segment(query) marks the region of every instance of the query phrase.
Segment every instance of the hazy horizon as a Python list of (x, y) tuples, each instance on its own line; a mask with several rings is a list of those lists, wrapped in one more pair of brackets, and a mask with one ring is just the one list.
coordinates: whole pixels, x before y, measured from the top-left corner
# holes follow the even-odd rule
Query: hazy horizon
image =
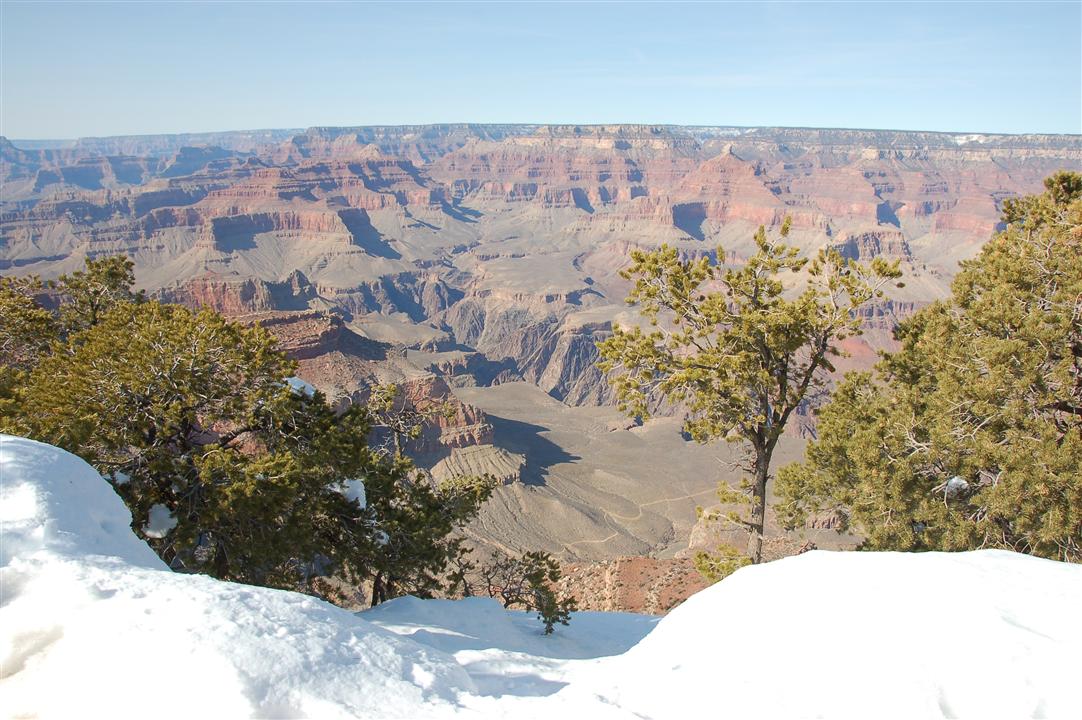
[(920, 128), (852, 127), (801, 126), (797, 125), (734, 125), (720, 124), (708, 125), (669, 123), (653, 123), (633, 121), (598, 123), (555, 122), (547, 123), (508, 122), (435, 121), (427, 123), (377, 123), (334, 125), (312, 125), (292, 127), (266, 127), (236, 128), (155, 133), (132, 133), (105, 135), (90, 135), (66, 137), (20, 137), (0, 135), (13, 143), (71, 143), (82, 140), (132, 137), (174, 136), (296, 131), (303, 132), (315, 128), (347, 129), (354, 128), (394, 127), (500, 126), (536, 127), (557, 127), (570, 126), (588, 128), (611, 126), (646, 126), (687, 129), (704, 128), (762, 129), (773, 128), (791, 130), (821, 130), (826, 131), (924, 133), (947, 135), (994, 135), (1015, 136), (1038, 135), (1063, 136), (1082, 136), (1082, 131), (1058, 133), (1054, 132), (1029, 132), (1009, 133), (974, 129), (952, 130), (936, 130)]
[(1068, 134), (1082, 133), (1082, 5), (1076, 2), (816, 3), (405, 3), (32, 3), (4, 0), (0, 14), (0, 135), (29, 140), (232, 131), (220, 128), (286, 128), (448, 124), (442, 118), (463, 118), (475, 124), (621, 124), (910, 130), (947, 133)]

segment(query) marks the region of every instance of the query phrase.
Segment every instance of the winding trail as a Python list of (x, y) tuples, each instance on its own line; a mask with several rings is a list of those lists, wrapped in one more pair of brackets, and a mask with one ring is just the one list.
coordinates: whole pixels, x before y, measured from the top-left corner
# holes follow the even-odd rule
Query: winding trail
[[(599, 508), (601, 512), (613, 519), (626, 522), (638, 520), (643, 516), (643, 508), (658, 504), (691, 499), (709, 493), (717, 492), (714, 487), (698, 492), (670, 498), (664, 498), (636, 505), (638, 509), (636, 516), (623, 516), (603, 508)], [(579, 545), (603, 544), (619, 536), (621, 530), (616, 530), (603, 539), (593, 540), (581, 540), (562, 544), (569, 549)], [(570, 498), (571, 497), (562, 491), (552, 488), (556, 492)], [(619, 528), (625, 530), (627, 528)]]
[(619, 532), (615, 531), (604, 539), (596, 540), (582, 540), (569, 543), (564, 543), (564, 547), (570, 548), (577, 545), (596, 544), (602, 544), (618, 536)]
[(705, 490), (694, 493), (672, 498), (665, 498), (648, 502), (647, 503), (637, 504), (638, 512), (636, 516), (623, 516), (601, 508), (602, 511), (614, 518), (625, 521), (632, 521), (640, 519), (643, 513), (643, 508), (658, 504), (690, 499), (709, 493), (715, 493), (717, 488), (710, 488)]

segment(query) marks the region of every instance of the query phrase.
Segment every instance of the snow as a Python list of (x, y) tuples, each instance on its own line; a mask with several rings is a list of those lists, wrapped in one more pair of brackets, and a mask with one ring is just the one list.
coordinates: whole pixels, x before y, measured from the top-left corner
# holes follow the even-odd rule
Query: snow
[(111, 487), (80, 458), (48, 445), (20, 438), (0, 434), (0, 535), (0, 567), (7, 568), (15, 558), (24, 559), (42, 553), (58, 557), (80, 558), (95, 555), (110, 556), (133, 566), (166, 569), (165, 565), (149, 547), (132, 533), (130, 512)]
[(1001, 551), (943, 554), (815, 552), (741, 570), (684, 603), (663, 619), (629, 614), (581, 612), (548, 637), (532, 614), (506, 611), (493, 600), (474, 598), (457, 601), (400, 598), (357, 615), (304, 595), (173, 573), (130, 530), (132, 518), (109, 484), (75, 456), (33, 441), (0, 435), (0, 659), (0, 715), (18, 717), (373, 717), (656, 718), (725, 717), (938, 718), (1082, 717), (1082, 696), (1073, 677), (1082, 643), (1082, 568)]
[(969, 483), (961, 477), (956, 475), (950, 478), (946, 483), (944, 488), (944, 492), (947, 497), (953, 497), (965, 493), (969, 487)]
[(1, 715), (62, 718), (96, 716), (144, 717), (152, 707), (154, 718), (227, 717), (426, 717), (448, 712), (455, 697), (475, 689), (464, 669), (443, 653), (381, 629), (354, 614), (305, 595), (217, 581), (204, 576), (173, 574), (130, 529), (131, 515), (109, 485), (83, 461), (63, 451), (29, 440), (0, 435), (0, 516), (4, 550), (0, 607)]
[(285, 381), (296, 395), (300, 396), (313, 397), (316, 391), (316, 388), (301, 378), (293, 376), (285, 379)]
[[(643, 642), (606, 666), (606, 700), (651, 717), (689, 717), (702, 708), (695, 689), (714, 686), (714, 695), (734, 717), (973, 718), (1082, 717), (1082, 696), (1077, 687), (1078, 656), (1082, 649), (1082, 567), (1001, 551), (960, 553), (810, 553), (742, 571), (689, 599), (665, 618)], [(664, 697), (652, 692), (648, 679), (668, 676)]]
[(342, 492), (347, 500), (356, 501), (362, 509), (367, 507), (365, 486), (363, 479), (352, 479), (345, 482)]
[(953, 141), (958, 145), (962, 145), (972, 143), (987, 143), (993, 141), (994, 138), (981, 134), (966, 134), (964, 135), (956, 135), (952, 136)]
[(143, 528), (144, 534), (149, 537), (159, 539), (163, 538), (176, 527), (178, 521), (168, 507), (160, 503), (151, 506), (147, 523)]

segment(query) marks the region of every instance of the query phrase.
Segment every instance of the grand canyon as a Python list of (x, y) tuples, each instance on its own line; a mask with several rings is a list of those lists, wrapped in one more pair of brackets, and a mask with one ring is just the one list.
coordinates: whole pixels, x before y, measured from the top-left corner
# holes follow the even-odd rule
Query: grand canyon
[[(84, 259), (124, 253), (134, 261), (139, 286), (160, 300), (212, 308), (244, 322), (264, 324), (300, 364), (300, 375), (336, 402), (363, 402), (373, 384), (395, 383), (414, 407), (448, 405), (411, 444), (410, 455), (436, 478), (463, 473), (491, 473), (504, 483), (467, 531), (474, 542), (510, 551), (545, 549), (594, 577), (597, 607), (663, 610), (691, 591), (672, 593), (673, 585), (696, 586), (679, 559), (717, 540), (717, 531), (696, 523), (696, 506), (711, 505), (717, 481), (735, 481), (734, 448), (696, 445), (682, 435), (679, 414), (638, 423), (619, 414), (605, 379), (595, 367), (597, 342), (637, 316), (624, 302), (630, 284), (619, 276), (633, 249), (672, 245), (688, 256), (738, 263), (749, 253), (757, 226), (773, 231), (789, 216), (793, 242), (808, 253), (828, 244), (856, 261), (880, 257), (900, 261), (905, 283), (867, 313), (863, 337), (848, 342), (843, 369), (871, 366), (897, 319), (946, 294), (959, 262), (974, 256), (996, 229), (1004, 199), (1041, 190), (1042, 179), (1058, 170), (1082, 167), (1082, 139), (1076, 135), (1011, 135), (778, 128), (643, 126), (435, 125), (301, 129), (96, 138), (64, 142), (0, 140), (0, 273), (52, 277), (81, 268)], [(809, 540), (827, 548), (847, 544), (826, 518), (796, 534), (773, 528), (771, 553), (789, 554)], [(799, 458), (812, 420), (807, 417), (780, 449), (782, 460)], [(628, 579), (642, 591), (637, 599), (612, 599)]]

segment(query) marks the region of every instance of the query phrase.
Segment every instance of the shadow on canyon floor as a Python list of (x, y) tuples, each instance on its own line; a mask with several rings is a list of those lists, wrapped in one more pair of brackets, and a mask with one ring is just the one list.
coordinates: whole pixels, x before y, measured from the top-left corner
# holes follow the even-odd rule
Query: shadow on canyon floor
[(493, 427), (497, 445), (513, 452), (521, 454), (527, 459), (522, 474), (522, 479), (525, 485), (544, 486), (549, 467), (564, 463), (570, 463), (582, 460), (580, 456), (569, 453), (540, 434), (551, 429), (544, 426), (505, 418), (489, 414), (488, 419)]

